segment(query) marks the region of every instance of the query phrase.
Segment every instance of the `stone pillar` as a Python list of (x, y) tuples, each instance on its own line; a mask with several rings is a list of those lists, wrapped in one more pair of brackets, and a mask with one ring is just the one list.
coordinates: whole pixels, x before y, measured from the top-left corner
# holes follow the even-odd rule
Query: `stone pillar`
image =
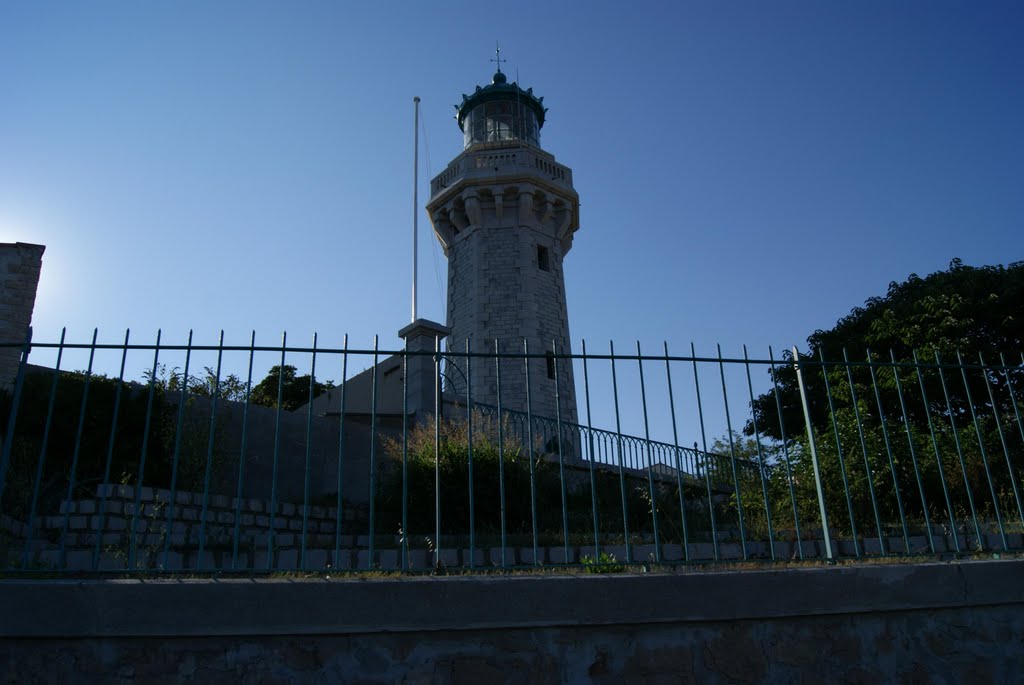
[(17, 346), (0, 346), (0, 387), (9, 387), (16, 377), (22, 349), (31, 321), (45, 246), (18, 242), (14, 243), (0, 243), (0, 344), (17, 342)]
[[(410, 413), (434, 413), (438, 379), (434, 354), (411, 354), (408, 359), (407, 373), (408, 409)], [(420, 318), (402, 329), (397, 333), (406, 343), (408, 351), (412, 353), (416, 352), (433, 353), (437, 349), (438, 343), (450, 334), (450, 328), (435, 322)]]

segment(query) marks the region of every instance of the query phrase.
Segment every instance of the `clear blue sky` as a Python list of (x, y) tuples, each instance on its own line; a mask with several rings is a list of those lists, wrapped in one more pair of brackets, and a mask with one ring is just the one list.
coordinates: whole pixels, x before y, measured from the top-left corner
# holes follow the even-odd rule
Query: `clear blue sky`
[[(128, 326), (140, 337), (183, 342), (190, 327), (200, 342), (212, 343), (222, 327), (229, 343), (279, 342), (282, 329), (298, 344), (319, 332), (322, 345), (338, 346), (344, 332), (363, 347), (379, 332), (383, 347), (394, 347), (409, 316), (413, 95), (421, 96), (426, 145), (421, 155), (421, 205), (430, 181), (462, 148), (452, 105), (491, 77), (494, 42), (500, 40), (508, 74), (544, 97), (550, 110), (541, 145), (574, 170), (582, 223), (565, 266), (572, 337), (596, 348), (662, 345), (738, 354), (746, 342), (755, 356), (803, 341), (894, 281), (944, 268), (954, 256), (976, 266), (1024, 259), (1024, 5), (1018, 2), (448, 2), (444, 3), (252, 2), (6, 2), (0, 5), (0, 239), (47, 245), (34, 322), (39, 337), (56, 340), (63, 325), (80, 342), (98, 325), (101, 340), (118, 341)], [(444, 260), (421, 210), (421, 315), (443, 321)]]

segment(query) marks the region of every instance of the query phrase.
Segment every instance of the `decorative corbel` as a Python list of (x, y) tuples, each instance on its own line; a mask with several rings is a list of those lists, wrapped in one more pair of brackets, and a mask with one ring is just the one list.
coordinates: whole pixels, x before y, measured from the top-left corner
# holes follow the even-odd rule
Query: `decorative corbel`
[(468, 225), (465, 213), (459, 210), (453, 205), (448, 208), (448, 216), (450, 223), (456, 228), (456, 233), (465, 229)]
[(562, 208), (561, 219), (556, 230), (556, 235), (558, 239), (563, 240), (568, 232), (569, 227), (571, 223), (572, 213), (571, 208), (567, 206)]
[(453, 228), (448, 219), (448, 213), (442, 209), (437, 211), (432, 214), (432, 222), (435, 234), (441, 244), (444, 253), (447, 257), (449, 247), (452, 241), (453, 236), (452, 234)]
[(553, 218), (554, 214), (554, 203), (549, 199), (545, 200), (545, 205), (543, 217), (541, 220), (541, 224), (546, 224)]
[(518, 198), (518, 225), (528, 225), (532, 223), (534, 219), (533, 211), (534, 205), (532, 194), (520, 192)]
[(470, 225), (477, 226), (482, 225), (482, 216), (480, 204), (478, 197), (475, 191), (470, 191), (463, 195), (465, 211), (467, 217)]

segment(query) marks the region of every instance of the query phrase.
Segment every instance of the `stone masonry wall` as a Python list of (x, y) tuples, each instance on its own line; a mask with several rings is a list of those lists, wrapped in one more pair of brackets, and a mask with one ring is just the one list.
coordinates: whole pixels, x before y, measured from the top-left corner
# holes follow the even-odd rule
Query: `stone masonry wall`
[[(32, 316), (40, 273), (44, 246), (18, 242), (13, 244), (0, 243), (0, 343), (24, 341)], [(16, 376), (21, 353), (20, 347), (0, 347), (0, 388), (8, 386)]]
[[(276, 507), (263, 499), (238, 499), (222, 495), (177, 491), (142, 487), (137, 499), (135, 486), (104, 484), (97, 487), (95, 497), (62, 502), (59, 514), (36, 517), (29, 557), (29, 568), (40, 570), (88, 571), (96, 567), (99, 571), (152, 570), (307, 569), (368, 567), (366, 556), (366, 513), (363, 506), (346, 504), (339, 519), (336, 508), (316, 505), (307, 507), (280, 501)], [(0, 566), (18, 567), (28, 536), (28, 524), (3, 514), (0, 518), (0, 554)], [(270, 531), (274, 531), (272, 559), (268, 554)], [(129, 547), (134, 546), (134, 564), (129, 566)], [(342, 550), (336, 560), (334, 556), (336, 539)], [(397, 552), (392, 555), (390, 567), (397, 567)], [(237, 520), (237, 556), (234, 544)], [(357, 547), (364, 548), (361, 559)]]
[[(506, 189), (503, 193), (512, 197), (529, 197), (528, 201), (513, 203), (506, 199), (499, 217), (496, 197), (503, 192), (496, 188), (473, 197), (480, 212), (479, 222), (459, 233), (447, 250), (449, 265), (448, 290), (448, 322), (453, 330), (447, 341), (450, 352), (465, 353), (468, 338), (473, 352), (493, 355), (496, 339), (502, 354), (523, 355), (523, 339), (528, 340), (531, 355), (529, 372), (531, 411), (536, 415), (555, 419), (560, 411), (562, 421), (576, 423), (577, 415), (572, 364), (566, 360), (557, 360), (559, 401), (556, 408), (554, 379), (549, 374), (549, 361), (544, 357), (556, 345), (560, 355), (571, 351), (563, 268), (563, 246), (549, 215), (552, 199), (537, 200), (522, 187), (516, 196)], [(526, 412), (526, 367), (521, 358), (501, 361), (501, 395), (504, 408)], [(475, 402), (497, 405), (497, 378), (493, 358), (475, 358), (471, 374)], [(457, 368), (448, 374), (449, 390), (460, 395), (465, 395), (465, 359), (455, 358)], [(539, 263), (538, 248), (547, 250), (546, 269)]]

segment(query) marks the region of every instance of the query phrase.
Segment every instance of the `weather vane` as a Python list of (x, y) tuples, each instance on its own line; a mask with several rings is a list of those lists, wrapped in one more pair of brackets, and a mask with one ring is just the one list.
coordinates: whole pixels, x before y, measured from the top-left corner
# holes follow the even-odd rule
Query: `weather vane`
[(500, 58), (500, 46), (496, 41), (496, 58), (489, 60), (497, 63), (497, 69), (498, 73), (501, 73), (501, 62), (508, 62)]

